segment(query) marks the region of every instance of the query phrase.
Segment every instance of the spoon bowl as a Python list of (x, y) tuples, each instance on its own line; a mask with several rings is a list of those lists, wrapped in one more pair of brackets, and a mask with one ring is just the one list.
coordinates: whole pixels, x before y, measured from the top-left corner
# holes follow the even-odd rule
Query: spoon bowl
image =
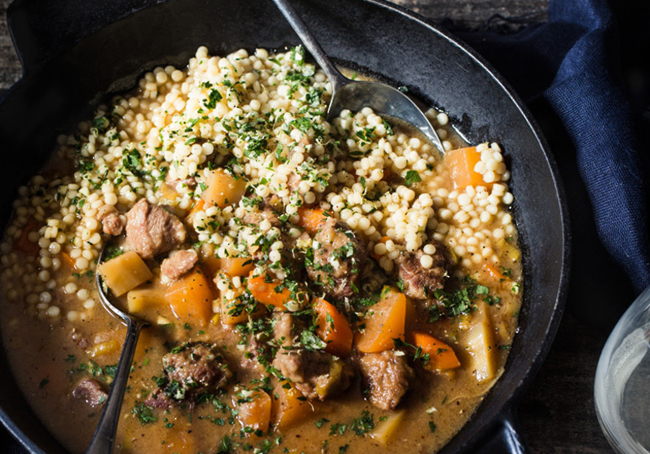
[(328, 109), (327, 115), (330, 120), (339, 115), (341, 111), (347, 109), (354, 112), (359, 111), (365, 107), (369, 107), (376, 113), (384, 117), (393, 118), (407, 122), (422, 132), (443, 155), (444, 148), (435, 130), (420, 108), (406, 95), (394, 87), (379, 82), (367, 81), (356, 81), (349, 79), (342, 75), (329, 58), (288, 0), (273, 0), (288, 21), (303, 43), (316, 60), (328, 77), (332, 85), (332, 95)]
[[(116, 431), (124, 395), (139, 335), (142, 328), (148, 325), (148, 322), (125, 312), (120, 309), (111, 301), (111, 297), (106, 290), (100, 273), (96, 272), (96, 285), (100, 301), (106, 310), (124, 321), (127, 327), (127, 332), (113, 382), (101, 417), (86, 454), (110, 454), (113, 449)], [(103, 263), (106, 257), (108, 246), (112, 244), (111, 239), (105, 243), (99, 258), (97, 265)]]

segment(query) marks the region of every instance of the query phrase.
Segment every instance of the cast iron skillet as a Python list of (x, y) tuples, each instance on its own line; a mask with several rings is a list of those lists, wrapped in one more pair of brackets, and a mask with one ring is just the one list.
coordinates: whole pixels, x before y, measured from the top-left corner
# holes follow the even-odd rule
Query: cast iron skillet
[[(515, 340), (505, 373), (490, 392), (474, 416), (440, 453), (475, 452), (494, 453), (527, 451), (514, 415), (518, 400), (547, 353), (560, 320), (566, 291), (570, 237), (563, 194), (554, 164), (537, 129), (523, 105), (496, 73), (470, 49), (411, 13), (380, 0), (295, 0), (299, 11), (329, 54), (338, 60), (355, 64), (407, 86), (411, 92), (448, 113), (461, 133), (472, 143), (489, 140), (501, 143), (512, 171), (512, 188), (517, 200), (514, 213), (521, 236), (525, 267), (524, 302), (520, 317), (520, 331)], [(183, 65), (200, 45), (207, 45), (213, 54), (224, 54), (240, 48), (280, 48), (300, 42), (270, 0), (56, 0), (17, 0), (8, 9), (8, 22), (24, 71), (22, 79), (11, 88), (0, 103), (0, 136), (6, 168), (0, 181), (0, 224), (6, 226), (17, 187), (33, 174), (51, 151), (57, 134), (73, 129), (76, 122), (91, 115), (93, 106), (108, 92), (131, 88), (142, 71), (163, 64)], [(60, 453), (65, 451), (36, 418), (16, 386), (0, 348), (0, 420), (33, 453)]]

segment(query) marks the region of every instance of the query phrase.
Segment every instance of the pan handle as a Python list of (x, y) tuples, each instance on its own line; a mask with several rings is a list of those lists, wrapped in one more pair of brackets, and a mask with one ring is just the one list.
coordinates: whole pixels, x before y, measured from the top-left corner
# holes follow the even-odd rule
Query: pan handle
[(66, 51), (83, 38), (95, 32), (103, 27), (132, 13), (152, 5), (164, 2), (168, 0), (64, 0), (14, 0), (7, 9), (7, 23), (18, 56), (23, 66), (23, 75), (42, 68), (48, 61)]
[(521, 428), (518, 419), (512, 410), (510, 410), (502, 416), (501, 422), (497, 425), (497, 429), (485, 440), (475, 452), (475, 454), (529, 454), (530, 452), (526, 443), (523, 437)]

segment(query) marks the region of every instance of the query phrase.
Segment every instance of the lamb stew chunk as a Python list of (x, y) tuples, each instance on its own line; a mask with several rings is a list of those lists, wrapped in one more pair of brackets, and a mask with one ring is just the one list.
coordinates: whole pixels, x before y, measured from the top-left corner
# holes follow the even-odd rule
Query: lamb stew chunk
[[(322, 71), (305, 61), (302, 47), (272, 56), (262, 48), (251, 55), (242, 49), (226, 58), (212, 57), (201, 47), (185, 71), (160, 67), (145, 75), (138, 90), (99, 108), (95, 117), (62, 142), (56, 156), (77, 169), (74, 173), (46, 180), (48, 166), (19, 192), (15, 216), (0, 247), (2, 298), (0, 320), (14, 374), (37, 414), (71, 453), (84, 453), (109, 392), (125, 333), (124, 327), (100, 307), (93, 281), (97, 272), (122, 308), (151, 322), (141, 335), (132, 367), (118, 431), (116, 453), (155, 454), (325, 452), (355, 454), (367, 452), (430, 453), (441, 448), (469, 418), (501, 373), (517, 327), (522, 273), (515, 226), (508, 207), (513, 201), (500, 147), (490, 143), (468, 146), (449, 128), (445, 113), (429, 112), (434, 127), (443, 130), (448, 151), (444, 157), (412, 131), (388, 123), (368, 109), (326, 120), (329, 85)], [(112, 244), (102, 264), (95, 263), (109, 238)]]

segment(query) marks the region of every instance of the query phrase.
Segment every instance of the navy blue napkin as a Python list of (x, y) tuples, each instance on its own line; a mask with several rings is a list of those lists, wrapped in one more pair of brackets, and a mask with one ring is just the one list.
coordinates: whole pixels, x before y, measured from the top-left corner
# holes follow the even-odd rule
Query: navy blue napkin
[[(557, 117), (569, 138), (575, 154), (571, 159), (556, 155), (563, 175), (581, 180), (590, 206), (572, 199), (576, 196), (572, 182), (566, 181), (574, 239), (578, 243), (583, 232), (594, 226), (601, 244), (583, 248), (573, 258), (573, 267), (591, 269), (587, 261), (610, 259), (625, 272), (636, 295), (650, 285), (650, 261), (646, 204), (647, 190), (640, 153), (641, 148), (634, 131), (630, 108), (622, 89), (618, 57), (618, 36), (612, 13), (605, 0), (550, 0), (547, 23), (529, 27), (515, 34), (503, 35), (491, 32), (460, 33), (461, 37), (493, 64), (525, 101), (534, 105), (541, 96)], [(585, 281), (597, 285), (611, 278), (603, 275)], [(575, 168), (579, 175), (562, 172), (563, 164)], [(610, 257), (599, 257), (600, 245)]]
[[(528, 27), (514, 34), (475, 31), (458, 34), (494, 65), (526, 102), (533, 106), (541, 101), (549, 105), (547, 111), (533, 108), (534, 112), (553, 115), (559, 119), (544, 132), (551, 134), (551, 128), (558, 126), (564, 129), (571, 147), (553, 148), (567, 189), (574, 240), (578, 250), (573, 259), (573, 268), (595, 276), (582, 280), (582, 291), (589, 285), (597, 285), (613, 277), (598, 275), (611, 272), (609, 268), (594, 268), (594, 262), (607, 261), (623, 270), (636, 294), (650, 284), (650, 257), (648, 243), (646, 203), (646, 189), (639, 153), (641, 149), (635, 135), (629, 107), (623, 92), (615, 56), (618, 43), (612, 14), (605, 0), (550, 0), (548, 23)], [(27, 454), (16, 444), (2, 440), (2, 453)], [(590, 230), (594, 231), (593, 239), (580, 241)], [(546, 119), (538, 118), (543, 127)]]

